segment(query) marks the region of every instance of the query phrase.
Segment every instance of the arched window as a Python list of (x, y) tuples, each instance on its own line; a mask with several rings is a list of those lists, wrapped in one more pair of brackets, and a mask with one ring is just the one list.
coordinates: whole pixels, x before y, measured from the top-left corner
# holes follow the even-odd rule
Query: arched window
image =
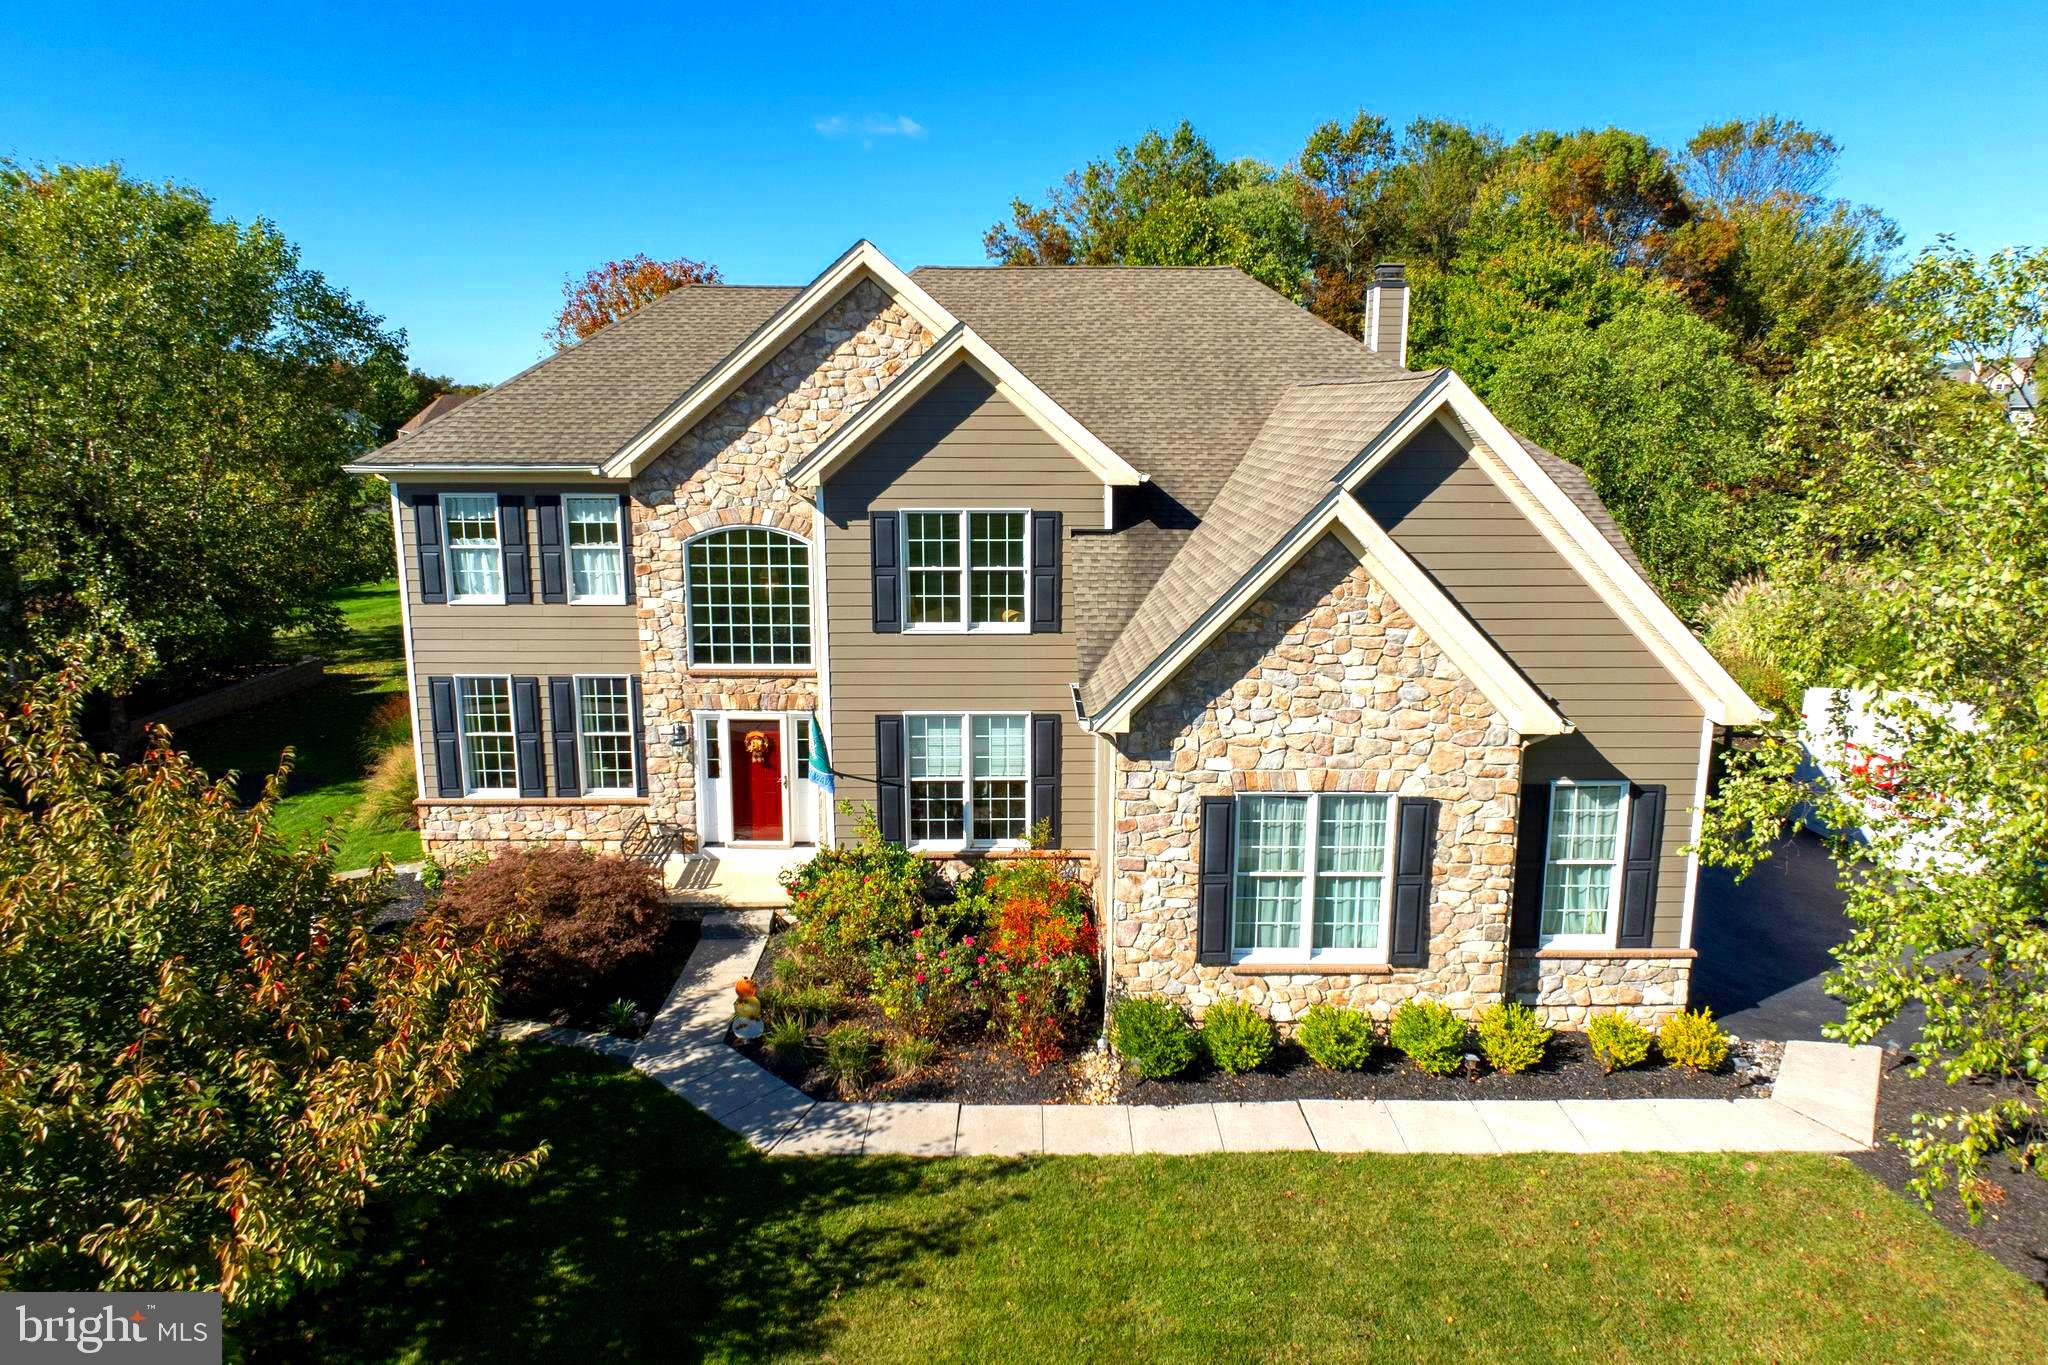
[(745, 526), (712, 531), (690, 541), (687, 550), (690, 661), (693, 666), (760, 667), (812, 665), (810, 576), (808, 546), (802, 539), (776, 529)]

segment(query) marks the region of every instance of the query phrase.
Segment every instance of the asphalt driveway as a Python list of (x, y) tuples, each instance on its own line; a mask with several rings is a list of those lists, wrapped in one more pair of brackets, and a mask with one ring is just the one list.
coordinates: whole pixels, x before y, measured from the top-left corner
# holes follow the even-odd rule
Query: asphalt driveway
[[(1842, 1019), (1841, 1003), (1823, 993), (1820, 979), (1835, 965), (1830, 949), (1849, 938), (1852, 926), (1842, 911), (1843, 897), (1835, 885), (1835, 869), (1820, 838), (1802, 830), (1788, 838), (1740, 885), (1726, 869), (1701, 868), (1693, 940), (1698, 953), (1692, 980), (1692, 1003), (1708, 1005), (1727, 1030), (1742, 1037), (1785, 1041), (1822, 1038), (1821, 1025)], [(1875, 1040), (1888, 1047), (1905, 1045), (1918, 1031), (1914, 1020), (1902, 1017)]]

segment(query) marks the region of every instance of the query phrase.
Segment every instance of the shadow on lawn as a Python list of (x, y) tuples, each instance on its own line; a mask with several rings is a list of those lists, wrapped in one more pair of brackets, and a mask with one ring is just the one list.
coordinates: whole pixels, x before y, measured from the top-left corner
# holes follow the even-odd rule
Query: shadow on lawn
[(918, 1259), (960, 1252), (983, 1216), (1009, 1199), (1004, 1176), (1024, 1169), (1021, 1163), (765, 1159), (668, 1092), (625, 1069), (579, 1054), (538, 1047), (524, 1050), (499, 1093), (496, 1120), (465, 1123), (461, 1139), (492, 1147), (553, 1143), (543, 1171), (524, 1188), (489, 1188), (455, 1199), (415, 1223), (379, 1216), (362, 1266), (339, 1287), (305, 1295), (290, 1311), (230, 1333), (250, 1359), (451, 1361), (749, 1358), (820, 1346), (835, 1329), (835, 1302), (842, 1288), (891, 1280), (914, 1284)]

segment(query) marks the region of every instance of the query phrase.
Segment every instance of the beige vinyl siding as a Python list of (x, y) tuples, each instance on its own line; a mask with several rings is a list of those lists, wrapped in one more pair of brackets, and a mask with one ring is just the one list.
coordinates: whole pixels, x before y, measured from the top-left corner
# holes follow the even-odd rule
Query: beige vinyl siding
[[(874, 716), (911, 711), (989, 711), (1050, 713), (1061, 716), (1061, 844), (1083, 851), (1094, 847), (1094, 743), (1074, 719), (1071, 687), (1078, 677), (1069, 545), (1063, 555), (1061, 631), (1056, 633), (878, 634), (872, 629), (870, 511), (895, 509), (1016, 508), (1062, 512), (1066, 531), (1102, 525), (1103, 485), (970, 366), (963, 362), (824, 484), (831, 747), (840, 798), (865, 806), (874, 800)], [(850, 838), (851, 823), (841, 820), (838, 834)]]
[(1653, 934), (1654, 947), (1679, 948), (1687, 864), (1679, 850), (1689, 841), (1700, 758), (1703, 711), (1693, 699), (1441, 425), (1430, 425), (1375, 473), (1359, 494), (1366, 508), (1577, 727), (1577, 733), (1534, 741), (1526, 752), (1524, 781), (1611, 777), (1666, 787), (1666, 815)]
[[(539, 602), (538, 528), (533, 507), (527, 509), (527, 535), (534, 579), (534, 603), (497, 605), (454, 605), (421, 603), (414, 516), (406, 487), (400, 486), (398, 510), (403, 550), (401, 576), (410, 623), (410, 648), (417, 691), (412, 703), (420, 744), (422, 791), (431, 799), (438, 793), (428, 678), (435, 676), (523, 675), (540, 677), (543, 737), (551, 732), (552, 718), (546, 678), (579, 674), (634, 675), (641, 670), (636, 609), (632, 604), (559, 604)], [(555, 789), (551, 747), (547, 749), (549, 793)], [(547, 489), (523, 488), (516, 491), (528, 496)], [(420, 486), (417, 491), (437, 491), (437, 486)]]

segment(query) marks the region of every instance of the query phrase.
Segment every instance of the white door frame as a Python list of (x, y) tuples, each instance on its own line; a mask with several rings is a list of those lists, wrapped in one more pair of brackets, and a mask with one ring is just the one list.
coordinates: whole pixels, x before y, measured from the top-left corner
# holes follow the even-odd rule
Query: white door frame
[[(708, 797), (714, 804), (716, 830), (721, 837), (704, 842), (736, 848), (786, 848), (817, 841), (816, 817), (812, 817), (807, 839), (799, 840), (795, 808), (799, 783), (809, 784), (809, 773), (796, 771), (794, 726), (809, 723), (810, 712), (700, 709), (692, 713), (693, 741), (699, 744), (707, 724), (717, 728), (721, 774), (713, 780), (703, 776), (700, 746), (697, 765), (700, 801)], [(736, 744), (734, 734), (735, 722), (772, 721), (779, 726), (782, 806), (781, 840), (746, 840), (735, 838), (732, 794)]]

